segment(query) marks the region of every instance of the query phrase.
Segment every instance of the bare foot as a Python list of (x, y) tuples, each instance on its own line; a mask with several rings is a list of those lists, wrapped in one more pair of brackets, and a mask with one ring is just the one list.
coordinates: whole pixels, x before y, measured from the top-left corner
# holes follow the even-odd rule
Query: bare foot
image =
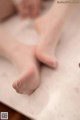
[(60, 30), (61, 28), (59, 24), (57, 24), (55, 18), (53, 22), (55, 24), (51, 24), (53, 23), (49, 21), (51, 21), (49, 17), (48, 19), (48, 17), (46, 14), (42, 16), (35, 20), (34, 23), (35, 27), (40, 34), (41, 36), (39, 43), (36, 50), (36, 56), (38, 59), (38, 60), (47, 65), (53, 68), (56, 68), (58, 66), (58, 62), (55, 55), (56, 48), (58, 43), (61, 31)]
[(67, 19), (70, 14), (69, 14), (74, 7), (74, 5), (72, 5), (72, 8), (70, 4), (62, 5), (63, 4), (58, 4), (56, 0), (55, 0), (50, 10), (42, 16), (35, 20), (34, 25), (41, 35), (40, 43), (38, 45), (36, 51), (36, 56), (38, 59), (39, 60), (47, 65), (51, 67), (55, 67), (53, 68), (57, 67), (58, 63), (55, 56), (55, 51), (60, 39), (61, 34), (63, 29), (63, 27)]
[(16, 49), (13, 49), (13, 53), (11, 57), (13, 60), (13, 61), (17, 66), (19, 70), (21, 75), (19, 79), (13, 83), (13, 88), (19, 93), (24, 94), (28, 93), (26, 94), (30, 94), (37, 89), (37, 88), (40, 84), (40, 67), (38, 62), (35, 58), (34, 54), (35, 50), (35, 46), (29, 46), (22, 44), (19, 45), (14, 48)]
[(32, 46), (26, 45), (18, 41), (12, 36), (5, 31), (1, 29), (0, 30), (0, 56), (2, 56), (8, 59), (16, 65), (20, 73), (20, 76), (18, 80), (13, 83), (13, 86), (18, 93), (22, 93), (22, 94), (26, 93), (31, 94), (40, 84), (40, 67), (39, 63), (36, 59), (35, 54), (35, 50), (36, 46)]

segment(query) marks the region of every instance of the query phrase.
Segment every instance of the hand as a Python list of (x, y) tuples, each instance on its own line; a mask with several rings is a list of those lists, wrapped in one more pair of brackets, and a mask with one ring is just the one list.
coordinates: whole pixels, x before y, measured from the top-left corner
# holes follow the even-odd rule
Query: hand
[(17, 4), (17, 8), (19, 13), (22, 17), (36, 17), (40, 12), (42, 0), (22, 0), (21, 2)]

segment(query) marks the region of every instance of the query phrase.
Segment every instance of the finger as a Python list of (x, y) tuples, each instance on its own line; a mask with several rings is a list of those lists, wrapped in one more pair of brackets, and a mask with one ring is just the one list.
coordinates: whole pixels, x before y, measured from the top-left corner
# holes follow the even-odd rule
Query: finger
[[(28, 17), (30, 16), (30, 10), (29, 10), (30, 0), (24, 0), (24, 8), (25, 8), (25, 13), (27, 14)], [(26, 12), (27, 12), (27, 13)]]
[(28, 17), (29, 13), (29, 11), (28, 10), (24, 8), (20, 8), (19, 10), (19, 14), (24, 18), (24, 17)]
[(41, 8), (41, 0), (34, 0), (32, 8), (30, 12), (31, 12), (31, 17), (37, 17), (35, 16), (39, 15)]
[(25, 6), (27, 10), (28, 8), (29, 14), (29, 18), (31, 16), (31, 12), (33, 8), (32, 9), (33, 5), (33, 0), (25, 0)]
[(24, 18), (24, 17), (28, 17), (29, 12), (27, 8), (25, 8), (24, 2), (23, 2), (19, 4), (18, 10), (20, 15)]

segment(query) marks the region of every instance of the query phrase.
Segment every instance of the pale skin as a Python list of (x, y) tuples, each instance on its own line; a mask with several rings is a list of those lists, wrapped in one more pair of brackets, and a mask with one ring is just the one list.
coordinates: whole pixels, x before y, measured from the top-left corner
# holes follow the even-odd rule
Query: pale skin
[(59, 39), (61, 35), (63, 27), (65, 23), (67, 18), (68, 18), (70, 12), (73, 8), (73, 4), (61, 4), (57, 3), (57, 1), (55, 0), (55, 1), (51, 8), (47, 13), (42, 16), (38, 18), (34, 21), (34, 24), (36, 28), (40, 34), (41, 37), (38, 44), (36, 48), (36, 56), (40, 62), (41, 62), (49, 66), (49, 67), (56, 68), (58, 66), (58, 62), (56, 57), (55, 54), (56, 48), (58, 44), (60, 39)]
[[(41, 36), (40, 39), (39, 44), (38, 44), (35, 46), (31, 46), (25, 45), (19, 42), (2, 30), (0, 30), (0, 55), (8, 59), (16, 65), (19, 70), (21, 75), (20, 76), (18, 80), (17, 80), (13, 83), (13, 87), (18, 93), (25, 94), (30, 94), (35, 90), (37, 89), (40, 84), (40, 62), (44, 63), (44, 64), (49, 66), (53, 68), (56, 68), (58, 64), (58, 63), (55, 56), (55, 52), (57, 45), (58, 44), (62, 29), (67, 17), (68, 17), (68, 12), (71, 8), (72, 9), (70, 5), (59, 5), (55, 2), (49, 11), (44, 15), (40, 17), (34, 21), (34, 24), (36, 28), (39, 32)], [(52, 57), (52, 54), (54, 54), (54, 57)], [(43, 23), (47, 23), (47, 25), (45, 24)]]
[[(49, 66), (55, 68), (58, 66), (58, 62), (55, 56), (55, 52), (57, 45), (59, 41), (59, 38), (61, 34), (62, 29), (66, 20), (66, 19), (68, 16), (73, 6), (74, 5), (67, 4), (63, 4), (57, 3), (57, 0), (55, 0), (54, 3), (49, 11), (44, 15), (38, 18), (34, 21), (34, 25), (40, 34), (41, 36), (39, 37), (41, 37), (38, 46), (37, 44), (36, 52), (36, 56), (40, 62), (44, 63)], [(37, 4), (39, 2), (41, 2), (37, 0)], [(54, 55), (52, 58), (53, 53)], [(33, 1), (34, 3), (34, 0)], [(39, 8), (40, 10), (40, 7)]]
[[(40, 63), (36, 60), (35, 55), (35, 50), (36, 46), (33, 46), (25, 45), (21, 43), (7, 33), (3, 30), (0, 27), (0, 56), (2, 56), (10, 60), (17, 67), (20, 73), (20, 78), (19, 76), (18, 80), (14, 81), (13, 85), (12, 85), (18, 93), (25, 94), (30, 94), (34, 91), (35, 91), (40, 84)], [(0, 9), (2, 9), (2, 13), (0, 13), (0, 16), (4, 16), (9, 13), (11, 9), (8, 9), (8, 7), (11, 7), (8, 0), (8, 4), (7, 1), (6, 0), (2, 1), (4, 2), (0, 2), (2, 8)], [(4, 12), (4, 7), (5, 9), (6, 12)], [(7, 3), (8, 5), (6, 6)], [(21, 10), (23, 10), (22, 8)]]
[[(13, 87), (18, 93), (25, 94), (30, 94), (37, 89), (40, 84), (40, 65), (39, 61), (36, 60), (35, 54), (35, 50), (36, 46), (33, 46), (25, 45), (21, 43), (7, 33), (3, 30), (0, 27), (0, 56), (2, 56), (10, 60), (17, 67), (20, 73), (20, 77), (14, 82), (12, 86), (13, 86)], [(38, 10), (37, 12), (37, 6), (39, 10), (40, 9), (39, 5), (41, 4), (40, 1), (41, 0), (33, 0), (33, 4), (32, 4), (34, 9), (32, 9), (31, 14), (32, 14), (36, 12), (37, 14)], [(27, 0), (23, 1), (26, 6), (26, 10), (28, 9), (26, 4), (30, 4), (27, 2), (31, 2), (30, 0)], [(5, 4), (5, 0), (4, 1), (2, 5), (2, 12), (4, 8)], [(7, 13), (6, 11), (5, 15), (8, 14), (9, 11), (7, 9)], [(24, 13), (24, 11), (25, 10), (21, 9), (21, 12)], [(16, 7), (18, 7), (17, 5), (19, 4), (16, 4)], [(23, 6), (22, 2), (21, 5)], [(30, 15), (30, 10), (29, 13)], [(1, 16), (1, 12), (0, 14)], [(22, 15), (21, 13), (20, 15)], [(25, 15), (27, 15), (26, 13)], [(35, 14), (33, 15), (34, 16)]]
[(18, 69), (20, 73), (20, 75), (19, 79), (14, 82), (12, 86), (13, 86), (18, 93), (25, 94), (31, 94), (40, 84), (40, 66), (38, 61), (36, 60), (35, 55), (35, 46), (31, 46), (25, 45), (19, 42), (7, 33), (2, 30), (0, 30), (0, 55), (10, 60), (10, 61), (14, 63)]
[(39, 15), (41, 9), (42, 1), (43, 0), (21, 0), (21, 2), (17, 3), (16, 6), (17, 9), (19, 14), (24, 18), (26, 17), (30, 17), (33, 18)]

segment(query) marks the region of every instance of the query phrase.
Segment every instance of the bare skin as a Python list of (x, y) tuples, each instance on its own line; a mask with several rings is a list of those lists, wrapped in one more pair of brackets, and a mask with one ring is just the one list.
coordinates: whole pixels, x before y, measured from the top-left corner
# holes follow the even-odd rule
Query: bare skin
[(61, 35), (63, 27), (70, 12), (68, 11), (71, 11), (72, 7), (72, 5), (68, 4), (60, 4), (55, 1), (53, 4), (52, 8), (45, 14), (42, 16), (38, 18), (34, 21), (34, 25), (39, 33), (40, 33), (41, 37), (36, 49), (36, 56), (38, 59), (38, 60), (47, 65), (50, 67), (55, 68), (58, 66), (58, 62), (55, 54), (56, 49), (60, 39), (59, 39)]
[(37, 89), (37, 88), (40, 84), (40, 66), (38, 61), (36, 60), (35, 55), (35, 46), (28, 46), (21, 43), (16, 40), (9, 35), (5, 32), (1, 30), (0, 31), (0, 55), (8, 59), (16, 65), (20, 73), (20, 76), (18, 80), (17, 80), (13, 83), (13, 87), (18, 93), (23, 94), (30, 94)]
[(59, 5), (55, 2), (51, 9), (50, 9), (48, 13), (47, 13), (43, 16), (37, 19), (34, 23), (38, 31), (40, 32), (41, 36), (39, 44), (36, 46), (28, 46), (21, 43), (16, 40), (9, 35), (4, 32), (5, 31), (0, 30), (0, 55), (8, 59), (16, 65), (19, 70), (21, 75), (20, 76), (18, 80), (13, 83), (13, 86), (14, 88), (18, 93), (25, 94), (25, 93), (30, 94), (40, 85), (40, 70), (39, 63), (36, 59), (35, 57), (35, 53), (38, 60), (47, 65), (53, 68), (57, 68), (55, 67), (59, 64), (58, 63), (55, 56), (55, 51), (60, 38), (62, 29), (68, 15), (68, 11), (69, 11), (71, 6), (65, 5)]
[(13, 4), (11, 0), (0, 0), (0, 21), (1, 21), (6, 18), (10, 16), (11, 14), (12, 16), (14, 12), (15, 12)]
[[(17, 2), (16, 6), (19, 13), (22, 17), (37, 17), (35, 16), (39, 15), (41, 8), (42, 0), (22, 0), (19, 2)], [(15, 0), (14, 1), (15, 3)]]

